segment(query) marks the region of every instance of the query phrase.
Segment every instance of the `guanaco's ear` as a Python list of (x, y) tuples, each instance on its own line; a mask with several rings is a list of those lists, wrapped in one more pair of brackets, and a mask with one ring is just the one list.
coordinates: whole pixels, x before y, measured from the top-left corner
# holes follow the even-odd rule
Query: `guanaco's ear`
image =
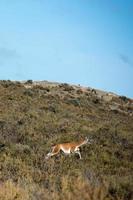
[(88, 142), (89, 138), (88, 140), (88, 137), (85, 137), (85, 141)]

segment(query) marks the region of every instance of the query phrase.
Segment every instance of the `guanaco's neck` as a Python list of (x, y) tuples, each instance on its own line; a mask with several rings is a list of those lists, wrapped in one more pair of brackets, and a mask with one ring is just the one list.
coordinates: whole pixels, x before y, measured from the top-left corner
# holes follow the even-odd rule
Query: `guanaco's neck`
[(79, 147), (87, 143), (87, 140), (84, 140), (79, 142), (78, 141), (78, 145)]

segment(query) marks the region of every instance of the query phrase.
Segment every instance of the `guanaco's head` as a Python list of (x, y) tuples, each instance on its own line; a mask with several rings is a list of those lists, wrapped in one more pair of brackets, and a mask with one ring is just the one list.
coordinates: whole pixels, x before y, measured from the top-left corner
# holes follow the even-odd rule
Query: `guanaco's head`
[(85, 143), (90, 144), (94, 141), (91, 137), (86, 137), (85, 139)]
[(84, 144), (88, 143), (89, 140), (88, 137), (85, 137), (84, 143), (86, 143)]

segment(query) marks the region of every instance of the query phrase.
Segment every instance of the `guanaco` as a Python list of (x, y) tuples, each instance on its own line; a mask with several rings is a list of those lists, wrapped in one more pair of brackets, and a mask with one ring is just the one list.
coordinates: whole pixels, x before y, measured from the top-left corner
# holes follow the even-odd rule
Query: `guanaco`
[(70, 154), (73, 153), (78, 154), (80, 159), (81, 159), (80, 147), (85, 144), (89, 143), (90, 144), (91, 142), (92, 141), (87, 138), (85, 138), (85, 139), (78, 142), (64, 143), (58, 144), (52, 147), (52, 151), (47, 154), (45, 158), (47, 159), (55, 155), (56, 155), (61, 151), (62, 151), (66, 154)]

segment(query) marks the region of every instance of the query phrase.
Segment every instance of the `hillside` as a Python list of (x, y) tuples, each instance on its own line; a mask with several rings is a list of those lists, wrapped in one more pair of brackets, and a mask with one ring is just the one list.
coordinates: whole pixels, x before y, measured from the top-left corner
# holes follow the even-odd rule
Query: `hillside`
[[(133, 197), (133, 100), (126, 97), (89, 88), (65, 84), (55, 83), (50, 83), (46, 81), (40, 82), (34, 82), (30, 81), (23, 82), (0, 81), (0, 200), (11, 200), (15, 199), (20, 200), (82, 200), (131, 200)], [(76, 155), (67, 156), (62, 153), (47, 160), (44, 158), (54, 144), (75, 141), (79, 141), (87, 136), (93, 139), (93, 143), (81, 147), (82, 160)]]

